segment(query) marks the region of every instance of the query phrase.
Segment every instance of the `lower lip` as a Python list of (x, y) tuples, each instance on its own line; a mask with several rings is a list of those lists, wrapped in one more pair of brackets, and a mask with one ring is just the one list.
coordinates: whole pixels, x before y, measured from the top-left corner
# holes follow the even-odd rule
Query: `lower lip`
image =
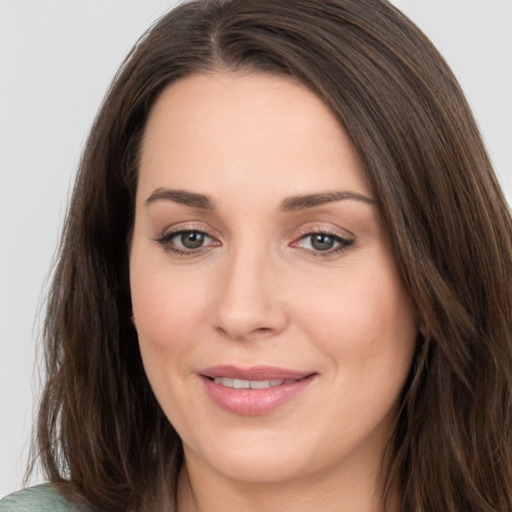
[(203, 382), (207, 393), (213, 402), (221, 408), (231, 413), (240, 415), (253, 416), (267, 414), (284, 405), (305, 390), (313, 380), (314, 375), (289, 383), (263, 389), (237, 389), (224, 386), (216, 383), (208, 377), (200, 376)]

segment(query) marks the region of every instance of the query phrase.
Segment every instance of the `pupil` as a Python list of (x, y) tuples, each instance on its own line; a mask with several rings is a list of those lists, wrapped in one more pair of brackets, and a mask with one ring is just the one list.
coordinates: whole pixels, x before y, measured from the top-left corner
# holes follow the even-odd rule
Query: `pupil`
[(333, 237), (323, 234), (315, 234), (312, 239), (312, 246), (319, 251), (323, 251), (331, 249), (334, 243)]
[(181, 241), (184, 247), (188, 249), (193, 249), (200, 248), (204, 241), (204, 234), (197, 232), (189, 232), (181, 234)]

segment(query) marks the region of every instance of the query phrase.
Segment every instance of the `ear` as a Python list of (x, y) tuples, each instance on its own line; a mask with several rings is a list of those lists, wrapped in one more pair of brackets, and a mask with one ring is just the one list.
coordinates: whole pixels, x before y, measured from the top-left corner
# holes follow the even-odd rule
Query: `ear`
[(136, 329), (136, 324), (135, 317), (133, 309), (131, 309), (131, 320), (133, 324), (133, 325)]

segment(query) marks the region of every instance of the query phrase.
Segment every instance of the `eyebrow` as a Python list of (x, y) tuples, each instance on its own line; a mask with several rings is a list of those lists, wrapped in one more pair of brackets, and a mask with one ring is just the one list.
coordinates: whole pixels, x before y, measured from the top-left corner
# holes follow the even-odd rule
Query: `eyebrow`
[(294, 196), (284, 199), (281, 204), (280, 209), (283, 212), (291, 212), (304, 210), (325, 204), (345, 200), (355, 200), (371, 205), (377, 204), (375, 200), (355, 192), (345, 191), (333, 191), (329, 192), (317, 193)]
[[(293, 196), (286, 198), (280, 204), (280, 211), (285, 213), (306, 210), (321, 205), (344, 200), (356, 200), (373, 206), (377, 201), (359, 193), (347, 191), (330, 191), (326, 192)], [(182, 190), (178, 190), (163, 188), (157, 188), (145, 201), (146, 205), (162, 200), (169, 200), (189, 207), (193, 207), (208, 210), (216, 210), (215, 201), (208, 195)]]
[(209, 210), (215, 210), (215, 203), (212, 198), (206, 195), (182, 190), (175, 190), (163, 188), (158, 188), (145, 200), (146, 206), (160, 200), (169, 200), (186, 206)]

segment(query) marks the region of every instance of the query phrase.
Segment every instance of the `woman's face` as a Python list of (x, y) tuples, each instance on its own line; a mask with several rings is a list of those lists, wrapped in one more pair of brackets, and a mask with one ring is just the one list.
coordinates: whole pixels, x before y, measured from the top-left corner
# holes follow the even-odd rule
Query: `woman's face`
[(182, 439), (188, 467), (242, 481), (276, 481), (347, 472), (376, 471), (396, 418), (397, 401), (411, 364), (416, 336), (416, 310), (400, 278), (377, 206), (354, 147), (329, 110), (312, 92), (290, 80), (259, 74), (218, 74), (188, 76), (165, 90), (151, 113), (142, 147), (130, 267), (132, 301), (143, 362), (158, 401)]

